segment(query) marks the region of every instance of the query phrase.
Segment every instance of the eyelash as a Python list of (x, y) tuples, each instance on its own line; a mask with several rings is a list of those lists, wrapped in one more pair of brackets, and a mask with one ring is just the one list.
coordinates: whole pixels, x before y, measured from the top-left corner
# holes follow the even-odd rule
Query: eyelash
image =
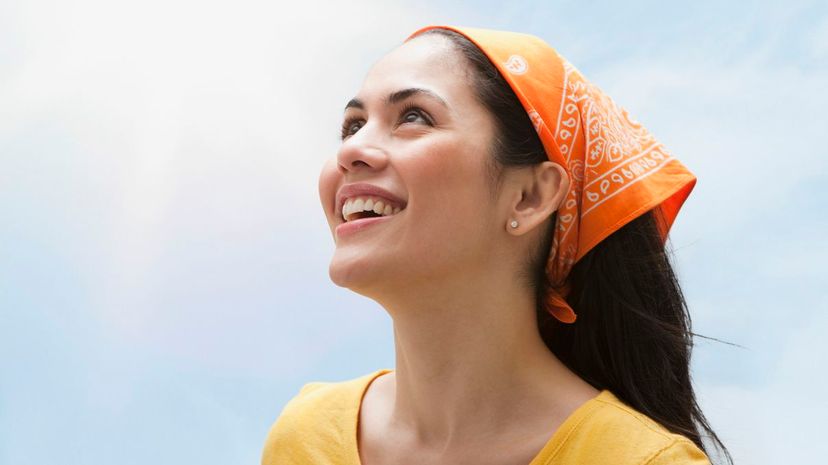
[[(416, 113), (430, 125), (432, 124), (430, 119), (426, 112), (419, 107), (413, 104), (406, 104), (401, 111), (401, 115), (405, 116), (412, 111)], [(352, 135), (349, 132), (352, 125), (361, 119), (357, 117), (350, 117), (344, 121), (341, 130), (341, 140), (345, 140), (348, 136)]]

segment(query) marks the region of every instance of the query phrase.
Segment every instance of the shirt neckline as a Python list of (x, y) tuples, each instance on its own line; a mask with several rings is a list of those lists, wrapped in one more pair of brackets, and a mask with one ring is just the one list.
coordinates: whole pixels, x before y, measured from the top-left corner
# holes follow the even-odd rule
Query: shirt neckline
[[(603, 389), (595, 396), (581, 404), (565, 419), (537, 454), (528, 465), (542, 465), (546, 463), (556, 455), (569, 438), (586, 418), (603, 402), (612, 398), (613, 394), (608, 389)], [(354, 465), (362, 465), (359, 454), (358, 423), (364, 396), (372, 382), (380, 376), (395, 370), (383, 368), (365, 376), (358, 387), (355, 415), (351, 418), (349, 435), (351, 439)]]

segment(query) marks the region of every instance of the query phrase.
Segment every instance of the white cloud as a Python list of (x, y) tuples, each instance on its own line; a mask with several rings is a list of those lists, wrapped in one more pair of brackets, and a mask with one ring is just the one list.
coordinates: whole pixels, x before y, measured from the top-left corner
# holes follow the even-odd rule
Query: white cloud
[[(82, 271), (98, 318), (122, 340), (151, 345), (160, 353), (177, 354), (209, 364), (238, 365), (246, 353), (261, 352), (261, 359), (249, 362), (260, 369), (273, 369), (273, 356), (262, 351), (288, 351), (297, 340), (301, 312), (326, 312), (322, 305), (309, 304), (308, 298), (337, 292), (326, 277), (331, 241), (317, 195), (317, 179), (323, 160), (335, 154), (342, 107), (357, 89), (370, 64), (426, 22), (427, 10), (418, 6), (375, 1), (337, 2), (207, 2), (190, 0), (135, 2), (88, 1), (35, 1), (16, 4), (5, 20), (15, 27), (11, 61), (0, 63), (0, 102), (0, 143), (8, 147), (36, 146), (41, 154), (9, 149), (0, 158), (18, 167), (28, 181), (17, 185), (21, 197), (36, 198), (56, 189), (60, 194), (49, 198), (46, 214), (65, 214), (84, 226), (88, 235), (65, 238), (88, 259)], [(47, 178), (38, 174), (38, 164), (84, 167)], [(30, 139), (55, 139), (64, 137), (56, 147), (41, 148)], [(288, 370), (302, 361), (285, 356), (276, 362)], [(57, 178), (61, 186), (48, 185)]]

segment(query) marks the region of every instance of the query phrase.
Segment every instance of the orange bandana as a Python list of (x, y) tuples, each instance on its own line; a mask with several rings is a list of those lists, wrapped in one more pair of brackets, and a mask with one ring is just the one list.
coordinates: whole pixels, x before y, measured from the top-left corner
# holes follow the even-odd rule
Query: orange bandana
[(432, 25), (419, 29), (408, 37), (406, 41), (429, 29), (448, 29), (462, 34), (478, 47), (497, 68), (522, 103), (535, 127), (549, 159), (565, 168), (570, 178), (570, 190), (557, 212), (557, 222), (546, 271), (553, 289), (547, 296), (549, 312), (562, 323), (573, 323), (577, 316), (565, 299), (571, 289), (566, 279), (573, 265), (599, 242), (637, 217), (654, 208), (659, 208), (666, 224), (657, 224), (664, 243), (675, 217), (696, 183), (696, 177), (684, 166), (636, 120), (597, 87), (585, 79), (582, 74), (553, 48), (536, 36), (513, 32), (462, 27)]

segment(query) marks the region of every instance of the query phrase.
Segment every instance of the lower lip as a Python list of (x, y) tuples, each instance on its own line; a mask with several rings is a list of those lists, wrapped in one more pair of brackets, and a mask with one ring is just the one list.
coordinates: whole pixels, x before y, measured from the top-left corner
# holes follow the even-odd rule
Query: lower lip
[(344, 237), (358, 232), (373, 225), (386, 221), (400, 214), (399, 213), (389, 216), (365, 218), (346, 222), (341, 224), (335, 228), (336, 237)]

